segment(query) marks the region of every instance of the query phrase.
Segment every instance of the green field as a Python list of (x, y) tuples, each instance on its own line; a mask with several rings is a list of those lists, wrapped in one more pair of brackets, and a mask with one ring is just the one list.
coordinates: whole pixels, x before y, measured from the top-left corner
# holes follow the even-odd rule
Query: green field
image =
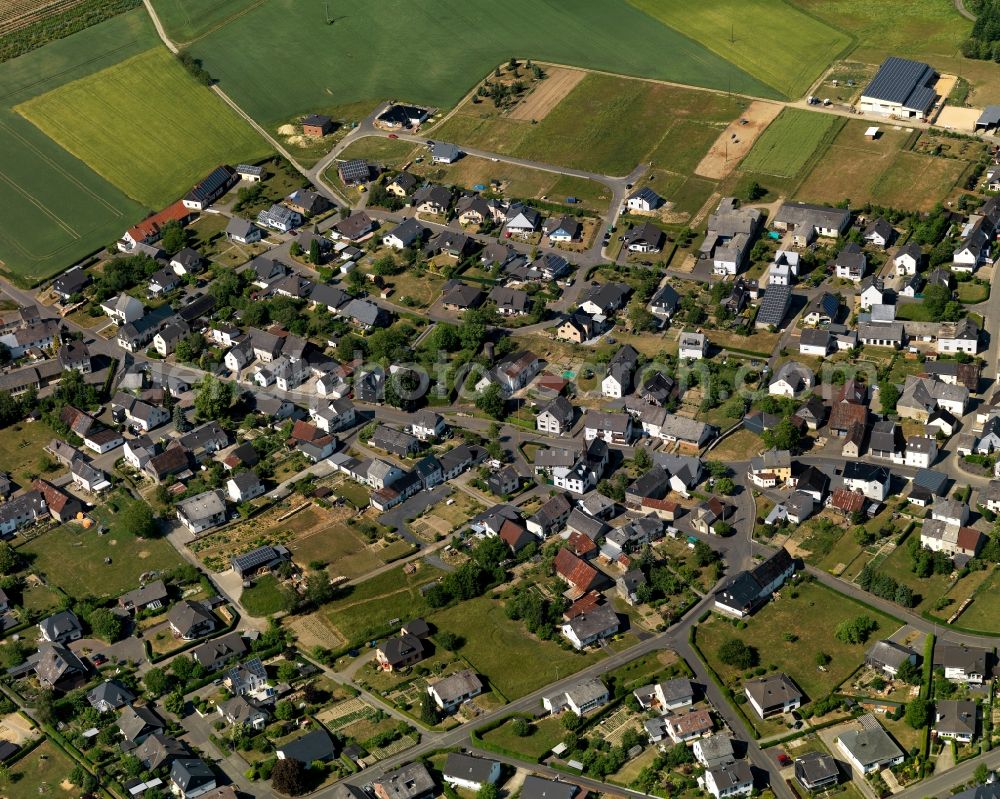
[[(538, 123), (481, 114), (477, 105), (464, 104), (455, 115), (433, 133), (439, 138), (500, 153), (611, 175), (626, 175), (642, 161), (654, 160), (659, 168), (686, 172), (696, 165), (726, 125), (744, 109), (747, 101), (720, 94), (590, 73)], [(623, 126), (623, 120), (628, 120), (627, 131)]]
[[(433, 615), (428, 619), (440, 630), (454, 633), (466, 641), (459, 652), (479, 673), (485, 675), (494, 689), (499, 691), (510, 700), (519, 698), (549, 683), (565, 677), (601, 659), (604, 655), (600, 652), (576, 653), (565, 649), (553, 641), (542, 641), (527, 633), (522, 622), (516, 622), (507, 618), (501, 605), (485, 596), (464, 602)], [(512, 667), (512, 664), (523, 664), (531, 662), (531, 668)]]
[(36, 799), (40, 796), (79, 795), (59, 789), (60, 783), (68, 777), (75, 764), (61, 750), (50, 741), (44, 741), (39, 747), (10, 767), (10, 776), (4, 789), (4, 795), (12, 799)]
[(258, 617), (267, 617), (283, 611), (290, 610), (294, 603), (294, 596), (292, 592), (284, 587), (273, 575), (266, 575), (255, 580), (252, 587), (244, 589), (240, 597), (240, 603), (251, 616)]
[[(900, 626), (900, 622), (870, 609), (813, 581), (797, 588), (798, 598), (791, 598), (793, 589), (787, 586), (781, 589), (781, 598), (767, 605), (749, 620), (745, 629), (739, 631), (728, 620), (716, 615), (697, 628), (697, 641), (699, 648), (711, 666), (727, 684), (741, 685), (746, 675), (718, 661), (717, 653), (720, 645), (729, 638), (739, 638), (758, 650), (761, 666), (768, 668), (772, 666), (790, 676), (806, 694), (810, 701), (823, 698), (843, 682), (863, 660), (866, 645), (849, 645), (836, 639), (832, 632), (842, 620), (865, 614), (877, 620), (880, 626), (873, 636), (881, 638), (892, 634)], [(832, 657), (824, 672), (817, 669), (815, 655), (821, 651)], [(798, 636), (795, 641), (788, 641), (784, 637), (787, 632)]]
[(172, 545), (165, 539), (142, 540), (131, 535), (114, 532), (98, 535), (95, 529), (85, 530), (77, 523), (67, 523), (41, 535), (19, 548), (19, 552), (30, 559), (29, 571), (43, 575), (49, 583), (60, 588), (72, 597), (80, 598), (88, 596), (113, 597), (138, 586), (140, 575), (148, 571), (167, 571), (182, 565), (183, 561)]
[(210, 3), (206, 3), (202, 0), (157, 0), (154, 5), (160, 19), (174, 41), (185, 44), (203, 36), (225, 23), (235, 15), (261, 4), (262, 0), (214, 0)]
[[(377, 4), (353, 0), (329, 5), (334, 24), (327, 24), (326, 9), (320, 2), (306, 6), (293, 0), (268, 0), (255, 4), (245, 0), (247, 10), (190, 47), (227, 92), (256, 119), (272, 126), (314, 109), (366, 100), (397, 98), (439, 107), (451, 107), (498, 64), (516, 56), (770, 97), (779, 93), (677, 31), (659, 23), (622, 0), (556, 0), (548, 3), (520, 0), (505, 4), (451, 0), (383, 0)], [(170, 33), (180, 38), (197, 30), (183, 24), (178, 7), (187, 9), (193, 20), (201, 10), (199, 0), (154, 0), (157, 8), (173, 8), (165, 21)], [(308, 54), (307, 77), (298, 59), (287, 57), (292, 53)]]
[(132, 197), (156, 209), (176, 199), (220, 163), (252, 162), (270, 153), (270, 148), (245, 121), (186, 73), (178, 61), (164, 49), (155, 48), (102, 71), (67, 84), (18, 105), (15, 109), (56, 141)]
[(830, 115), (786, 107), (760, 136), (739, 166), (744, 171), (785, 178), (793, 177), (803, 169), (817, 150), (841, 123), (839, 119)]
[(12, 110), (13, 106), (70, 81), (96, 72), (154, 46), (156, 36), (143, 9), (137, 9), (0, 65), (0, 205), (5, 212), (0, 223), (0, 261), (5, 272), (30, 283), (51, 275), (119, 237), (126, 228), (145, 215), (143, 208)]
[(551, 716), (531, 722), (531, 735), (522, 737), (515, 734), (511, 720), (482, 735), (483, 740), (493, 745), (521, 754), (528, 760), (536, 761), (561, 742), (567, 729), (562, 725), (561, 717)]
[(415, 617), (425, 616), (431, 611), (419, 588), (443, 576), (441, 571), (423, 563), (415, 573), (406, 575), (402, 566), (386, 571), (351, 588), (342, 599), (324, 606), (321, 612), (334, 627), (350, 642), (377, 638), (387, 634), (396, 626), (389, 623), (394, 619), (404, 622)]
[(633, 5), (670, 26), (680, 30), (718, 55), (737, 65), (786, 96), (793, 97), (803, 96), (827, 67), (852, 45), (852, 37), (781, 0), (705, 0), (699, 3), (681, 3), (674, 0), (629, 0)]

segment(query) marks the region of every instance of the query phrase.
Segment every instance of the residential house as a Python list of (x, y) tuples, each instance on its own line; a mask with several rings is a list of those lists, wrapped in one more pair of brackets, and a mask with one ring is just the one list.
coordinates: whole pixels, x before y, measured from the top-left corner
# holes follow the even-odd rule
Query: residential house
[(776, 673), (759, 679), (750, 680), (744, 683), (743, 688), (747, 701), (761, 719), (790, 712), (800, 707), (804, 701), (804, 696), (792, 680), (786, 675), (782, 673)]
[(464, 669), (427, 685), (427, 693), (434, 701), (439, 710), (446, 713), (452, 712), (465, 702), (483, 692), (484, 684), (472, 669)]
[(870, 715), (864, 715), (858, 722), (859, 728), (846, 730), (836, 737), (837, 748), (860, 774), (867, 774), (902, 763), (905, 755), (877, 721)]
[(703, 779), (707, 792), (717, 799), (725, 799), (738, 796), (748, 796), (753, 792), (754, 784), (753, 776), (749, 764), (744, 760), (738, 760), (731, 763), (726, 763), (706, 769)]
[(448, 755), (442, 770), (442, 776), (445, 782), (449, 785), (477, 792), (486, 784), (496, 784), (501, 774), (501, 765), (499, 761), (480, 757), (475, 757), (457, 752), (453, 752)]
[(210, 633), (215, 629), (217, 621), (216, 617), (203, 603), (186, 600), (182, 600), (171, 607), (167, 615), (167, 620), (174, 636), (189, 641), (202, 637)]
[(706, 356), (708, 349), (708, 341), (704, 334), (695, 332), (682, 332), (678, 344), (679, 347), (678, 356), (681, 359), (700, 360)]
[(216, 489), (204, 492), (179, 502), (175, 505), (177, 517), (181, 522), (191, 533), (196, 534), (219, 525), (226, 521), (228, 513), (224, 496), (221, 490)]
[(785, 581), (793, 575), (796, 565), (787, 551), (782, 547), (772, 556), (749, 571), (742, 571), (729, 580), (714, 596), (715, 602), (714, 607), (723, 613), (741, 618), (751, 614), (764, 603), (769, 601), (774, 592), (783, 585)]

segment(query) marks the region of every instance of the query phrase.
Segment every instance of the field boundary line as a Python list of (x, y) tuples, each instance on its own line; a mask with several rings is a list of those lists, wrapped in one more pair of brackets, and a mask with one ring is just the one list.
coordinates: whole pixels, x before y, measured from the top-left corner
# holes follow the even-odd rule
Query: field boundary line
[[(81, 61), (58, 72), (49, 74), (45, 78), (26, 84), (24, 84), (9, 92), (0, 96), (0, 100), (4, 100), (11, 96), (32, 88), (33, 87), (59, 77), (78, 68), (106, 58), (130, 47), (140, 41), (137, 37), (129, 42), (111, 50), (106, 51), (92, 58)], [(147, 49), (155, 49), (155, 43), (154, 45)]]
[(0, 171), (0, 178), (18, 193), (34, 205), (60, 227), (75, 239), (81, 238), (81, 235), (35, 197), (23, 189), (19, 184), (14, 182), (6, 173)]
[[(67, 170), (45, 154), (32, 143), (0, 120), (0, 129), (19, 141), (26, 147), (34, 152), (36, 156), (69, 181), (109, 210), (115, 217), (120, 218), (124, 216), (123, 212), (83, 183)], [(106, 178), (42, 131), (39, 131), (47, 138), (97, 175), (106, 181), (118, 191), (125, 195), (114, 183)], [(30, 119), (21, 115), (23, 119), (33, 125)]]
[(178, 47), (185, 48), (198, 42), (209, 36), (238, 19), (255, 10), (265, 4), (268, 0), (257, 0), (249, 6), (227, 17), (205, 32), (193, 39), (182, 42), (174, 42)]

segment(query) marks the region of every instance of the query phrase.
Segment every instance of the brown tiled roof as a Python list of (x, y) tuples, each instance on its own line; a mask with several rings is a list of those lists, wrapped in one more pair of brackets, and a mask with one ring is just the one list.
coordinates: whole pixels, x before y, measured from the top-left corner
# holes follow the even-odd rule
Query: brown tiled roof
[(829, 424), (830, 428), (848, 430), (855, 424), (860, 424), (864, 425), (867, 419), (868, 410), (866, 406), (852, 403), (845, 402), (835, 404), (832, 409)]
[(597, 570), (585, 562), (568, 549), (562, 547), (557, 554), (555, 560), (556, 573), (576, 588), (586, 590), (591, 586), (598, 576)]
[(575, 531), (568, 537), (567, 542), (568, 547), (578, 556), (585, 556), (597, 550), (597, 545), (590, 537), (580, 532)]
[(843, 489), (838, 489), (832, 494), (831, 504), (836, 508), (848, 514), (859, 511), (863, 508), (865, 501), (865, 496), (860, 492)]

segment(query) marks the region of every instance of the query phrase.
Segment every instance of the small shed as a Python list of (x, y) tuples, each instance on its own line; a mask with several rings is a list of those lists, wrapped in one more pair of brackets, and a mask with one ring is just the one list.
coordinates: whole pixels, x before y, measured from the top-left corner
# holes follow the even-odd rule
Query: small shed
[(874, 141), (878, 139), (880, 135), (880, 128), (877, 126), (872, 126), (867, 128), (864, 135), (866, 139), (870, 141)]

